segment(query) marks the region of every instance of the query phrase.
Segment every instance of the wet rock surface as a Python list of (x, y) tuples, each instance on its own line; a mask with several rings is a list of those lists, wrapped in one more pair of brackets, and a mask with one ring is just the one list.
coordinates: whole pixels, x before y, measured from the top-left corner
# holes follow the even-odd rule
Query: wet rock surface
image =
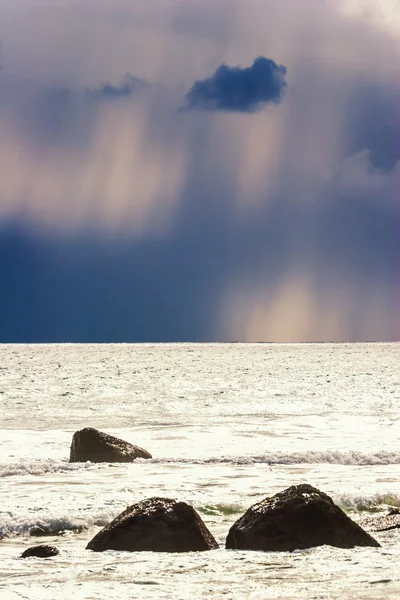
[(379, 543), (337, 507), (329, 496), (308, 484), (301, 484), (287, 489), (250, 507), (244, 515), (231, 527), (226, 540), (226, 548), (231, 549), (275, 551), (290, 551), (325, 545), (329, 545), (344, 548), (351, 548), (357, 546), (373, 546), (378, 547)]
[(38, 545), (26, 549), (21, 555), (21, 558), (25, 558), (33, 556), (36, 557), (45, 558), (55, 556), (59, 554), (59, 550), (56, 547), (48, 545)]
[(87, 549), (97, 551), (114, 550), (137, 551), (176, 552), (204, 551), (218, 548), (218, 544), (196, 511), (188, 504), (165, 498), (149, 498), (129, 507), (98, 533), (87, 545)]
[(84, 462), (89, 461), (97, 463), (102, 462), (131, 462), (138, 458), (142, 458), (147, 459), (152, 458), (151, 454), (144, 449), (115, 437), (99, 431), (93, 428), (85, 428), (74, 433), (70, 450), (70, 462)]

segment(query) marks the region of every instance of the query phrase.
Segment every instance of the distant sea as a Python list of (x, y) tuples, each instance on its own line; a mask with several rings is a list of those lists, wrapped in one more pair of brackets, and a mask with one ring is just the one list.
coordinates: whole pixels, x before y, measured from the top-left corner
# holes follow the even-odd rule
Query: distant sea
[[(308, 482), (326, 493), (355, 520), (386, 513), (389, 507), (400, 505), (400, 344), (214, 344), (0, 345), (0, 598), (5, 599), (53, 600), (64, 599), (184, 599), (213, 598), (238, 599), (400, 599), (400, 529), (373, 535), (383, 547), (345, 550), (325, 546), (291, 553), (225, 551), (224, 542), (230, 526), (250, 505), (293, 484)], [(127, 506), (152, 495), (174, 498), (193, 504), (220, 544), (220, 549), (204, 553), (174, 554), (108, 552), (94, 553), (84, 548), (93, 535)], [(69, 464), (69, 447), (74, 432), (89, 425), (143, 447), (151, 452), (154, 459), (127, 464)], [(18, 559), (24, 549), (40, 542), (58, 546), (60, 555), (49, 559)], [(39, 526), (48, 534), (44, 538), (29, 535)]]

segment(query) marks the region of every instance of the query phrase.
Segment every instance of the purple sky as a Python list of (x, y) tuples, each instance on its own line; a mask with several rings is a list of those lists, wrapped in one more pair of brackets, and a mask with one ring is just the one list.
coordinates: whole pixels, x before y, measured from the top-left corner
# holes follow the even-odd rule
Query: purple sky
[(390, 0), (3, 0), (0, 7), (0, 163), (0, 341), (172, 341), (176, 340), (311, 341), (399, 340), (400, 184), (400, 9)]

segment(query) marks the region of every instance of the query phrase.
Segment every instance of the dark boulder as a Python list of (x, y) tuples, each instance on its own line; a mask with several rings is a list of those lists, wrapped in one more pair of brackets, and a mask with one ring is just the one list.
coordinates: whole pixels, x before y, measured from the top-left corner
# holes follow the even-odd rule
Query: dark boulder
[(92, 428), (85, 428), (74, 433), (70, 451), (70, 462), (84, 462), (89, 461), (98, 463), (101, 462), (131, 462), (138, 458), (143, 458), (147, 459), (152, 458), (151, 454), (144, 449)]
[(287, 489), (250, 507), (244, 515), (231, 527), (226, 540), (226, 548), (231, 549), (273, 551), (290, 551), (325, 545), (329, 545), (344, 548), (351, 548), (357, 546), (379, 546), (378, 542), (347, 516), (340, 508), (335, 505), (330, 497), (317, 489), (307, 484), (301, 484)]
[(27, 549), (21, 554), (21, 558), (31, 557), (32, 556), (36, 557), (45, 558), (55, 556), (59, 554), (59, 550), (56, 547), (48, 545), (37, 545)]
[(150, 498), (130, 506), (99, 532), (87, 545), (87, 549), (100, 552), (107, 550), (174, 552), (204, 551), (218, 548), (217, 542), (209, 531), (196, 511), (186, 503), (164, 498)]

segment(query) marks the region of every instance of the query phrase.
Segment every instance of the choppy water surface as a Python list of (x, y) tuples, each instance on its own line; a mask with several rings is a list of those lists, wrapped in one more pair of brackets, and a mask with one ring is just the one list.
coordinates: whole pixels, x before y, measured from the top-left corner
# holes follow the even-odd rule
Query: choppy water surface
[[(325, 547), (292, 553), (264, 553), (227, 551), (222, 547), (230, 526), (250, 505), (293, 484), (308, 482), (326, 492), (356, 520), (367, 511), (380, 513), (400, 503), (400, 381), (399, 344), (283, 345), (253, 344), (197, 345), (181, 344), (155, 345), (0, 345), (0, 536), (0, 596), (6, 598), (52, 599), (65, 598), (195, 598), (338, 598), (400, 598), (400, 530), (375, 535), (382, 545), (380, 549), (341, 550)], [(173, 497), (193, 504), (222, 546), (218, 551), (180, 555), (147, 553), (87, 552), (84, 545), (101, 527), (128, 505), (154, 495)], [(85, 426), (95, 427), (149, 449), (154, 459), (126, 465), (68, 464), (69, 448), (73, 432)], [(56, 544), (62, 554), (52, 559), (17, 559), (24, 548), (38, 542)], [(49, 538), (31, 538), (28, 533), (36, 524), (49, 531)]]

